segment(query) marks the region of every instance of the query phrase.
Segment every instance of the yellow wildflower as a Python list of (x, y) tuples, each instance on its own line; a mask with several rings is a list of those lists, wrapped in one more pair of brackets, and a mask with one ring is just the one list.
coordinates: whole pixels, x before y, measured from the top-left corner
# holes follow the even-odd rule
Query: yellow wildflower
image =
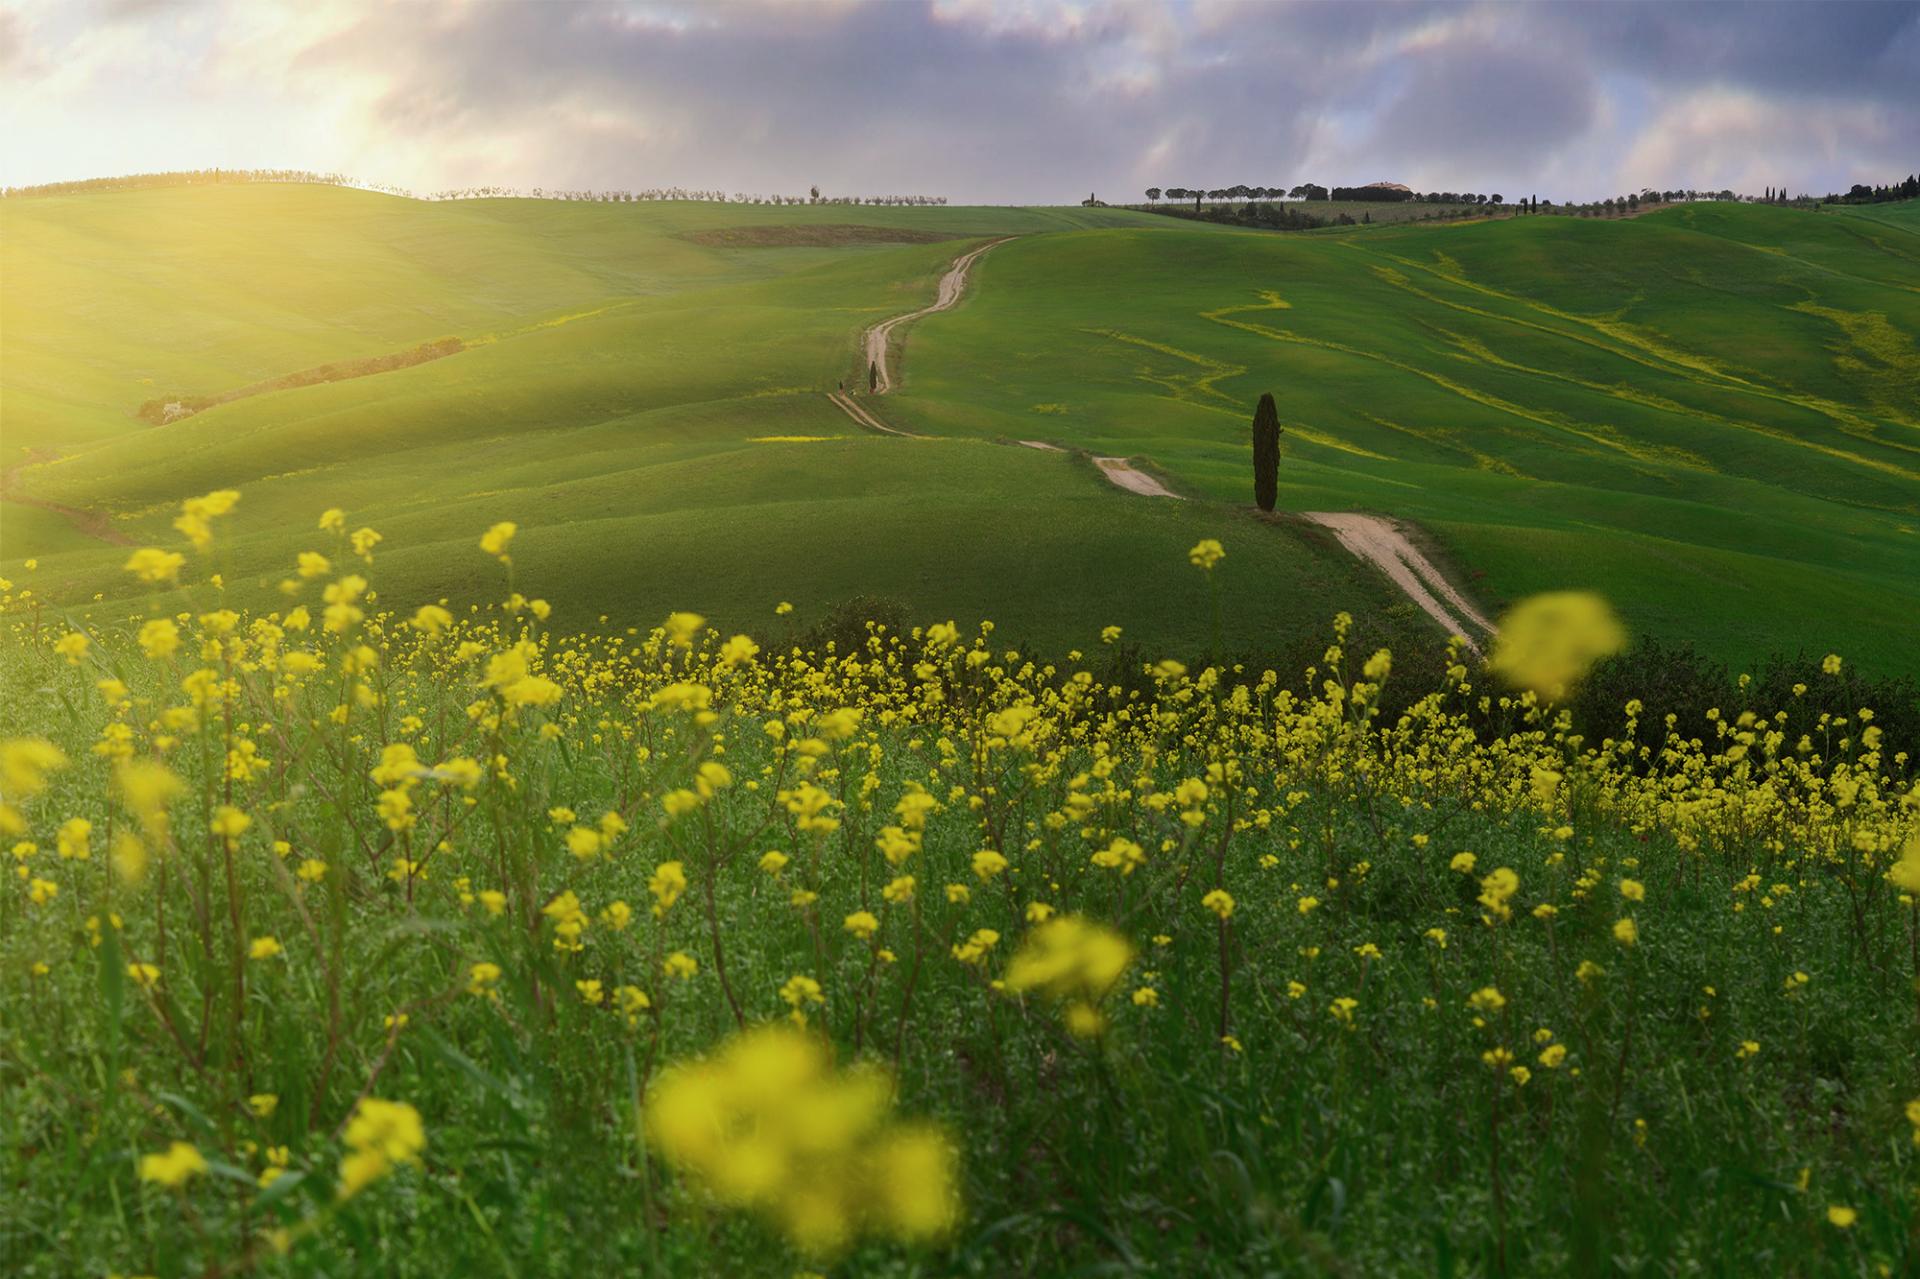
[(194, 1177), (208, 1173), (208, 1163), (195, 1146), (183, 1141), (173, 1141), (165, 1152), (142, 1155), (137, 1166), (140, 1180), (157, 1184), (169, 1189), (177, 1189)]

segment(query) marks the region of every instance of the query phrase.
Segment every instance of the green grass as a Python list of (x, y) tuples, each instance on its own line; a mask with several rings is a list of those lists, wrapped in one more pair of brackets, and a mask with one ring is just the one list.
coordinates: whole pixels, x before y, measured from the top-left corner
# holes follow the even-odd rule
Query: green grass
[(907, 354), (897, 411), (919, 430), (1038, 438), (1149, 457), (1187, 491), (1221, 501), (1243, 501), (1250, 485), (1249, 419), (1259, 393), (1275, 392), (1286, 432), (1280, 503), (1284, 509), (1364, 508), (1414, 520), (1429, 529), (1495, 602), (1555, 587), (1594, 587), (1612, 597), (1635, 628), (1745, 663), (1772, 651), (1837, 647), (1874, 668), (1912, 670), (1911, 621), (1920, 611), (1920, 237), (1898, 213), (1830, 213), (1698, 204), (1619, 222), (1541, 217), (1445, 228), (1374, 228), (1309, 238), (1253, 232), (1115, 229), (1014, 242), (983, 262), (976, 296), (953, 315), (924, 325)]
[[(167, 545), (180, 499), (225, 486), (244, 492), (217, 562), (233, 602), (271, 605), (295, 551), (317, 545), (316, 515), (336, 504), (407, 549), (381, 564), (412, 598), (491, 599), (478, 533), (502, 517), (524, 526), (517, 553), (568, 624), (648, 622), (683, 606), (740, 629), (771, 627), (773, 604), (789, 599), (807, 623), (856, 594), (902, 600), (923, 620), (996, 618), (1013, 636), (1059, 649), (1090, 646), (1109, 622), (1144, 640), (1192, 651), (1215, 639), (1184, 552), (1201, 537), (1231, 536), (1237, 556), (1222, 585), (1233, 641), (1283, 651), (1341, 607), (1379, 619), (1387, 642), (1427, 629), (1384, 585), (1319, 538), (1253, 528), (1237, 510), (1129, 499), (1078, 460), (963, 441), (905, 441), (865, 433), (826, 401), (868, 323), (923, 304), (948, 260), (982, 236), (1146, 222), (1146, 216), (1097, 210), (768, 208), (669, 204), (606, 206), (499, 201), (424, 206), (335, 188), (171, 190), (8, 204), (6, 253), (8, 346), (5, 445), (8, 463), (52, 457), (15, 474), (21, 493), (110, 516), (123, 536)], [(43, 508), (0, 504), (1, 563), (55, 605), (130, 595), (122, 548), (105, 547)], [(449, 334), (472, 344), (458, 355), (377, 376), (250, 396), (159, 428), (130, 417), (145, 399), (225, 390), (325, 361), (376, 355)], [(849, 223), (947, 236), (937, 243), (719, 249), (684, 238), (722, 228), (821, 226), (840, 239)]]
[[(919, 617), (986, 615), (1050, 646), (1085, 645), (1083, 601), (1151, 644), (1200, 645), (1213, 627), (1189, 607), (1185, 548), (1200, 537), (1232, 535), (1224, 644), (1285, 649), (1338, 606), (1385, 615), (1391, 588), (1324, 541), (1245, 524), (1251, 406), (1269, 388), (1282, 404), (1284, 510), (1367, 509), (1419, 523), (1490, 604), (1548, 588), (1591, 587), (1609, 595), (1635, 628), (1742, 664), (1779, 650), (1839, 648), (1871, 671), (1912, 670), (1906, 635), (1920, 602), (1920, 229), (1908, 205), (1810, 211), (1701, 203), (1620, 222), (1546, 217), (1293, 235), (1203, 227), (1129, 210), (921, 209), (481, 201), (426, 205), (333, 187), (146, 190), (4, 203), (0, 454), (18, 494), (108, 515), (123, 536), (161, 543), (180, 499), (223, 486), (244, 491), (225, 565), (231, 599), (263, 606), (325, 506), (408, 541), (404, 585), (466, 603), (481, 568), (470, 542), (493, 519), (516, 519), (570, 620), (649, 621), (682, 604), (746, 628), (787, 597), (814, 615), (852, 592), (897, 596)], [(968, 244), (1006, 234), (959, 309), (915, 324), (900, 353), (900, 388), (877, 411), (940, 440), (907, 444), (862, 433), (821, 395), (858, 370), (858, 332), (877, 319), (925, 304), (945, 263)], [(37, 557), (36, 591), (62, 607), (128, 594), (123, 557), (45, 509), (0, 501), (0, 569)], [(131, 416), (149, 398), (221, 392), (326, 362), (380, 356), (448, 335), (471, 348), (414, 369), (248, 397), (158, 429)], [(1176, 508), (1118, 494), (1082, 462), (978, 442), (1026, 438), (1146, 458), (1193, 500)], [(834, 436), (829, 444), (756, 444), (787, 435)], [(887, 232), (950, 239), (897, 244)]]
[[(16, 618), (0, 655), (11, 725), (65, 751), (44, 792), (1, 739), (14, 874), (0, 877), (0, 1249), (18, 1279), (108, 1275), (665, 1276), (1342, 1275), (1906, 1275), (1920, 1265), (1920, 1093), (1913, 1062), (1920, 914), (1884, 877), (1903, 845), (1920, 873), (1910, 772), (1855, 744), (1719, 740), (1696, 719), (1647, 764), (1571, 743), (1538, 711), (1474, 732), (1476, 690), (1449, 686), (1389, 733), (1355, 700), (1223, 691), (1211, 671), (1128, 696), (999, 660), (1000, 645), (873, 642), (867, 662), (827, 668), (768, 649), (748, 668), (715, 668), (713, 635), (685, 654), (651, 639), (540, 633), (494, 615), (433, 642), (397, 625), (286, 635), (277, 657), (192, 630), (175, 660), (151, 661), (104, 636), (72, 666)], [(793, 976), (820, 983), (808, 1020), (842, 1065), (892, 1071), (898, 1114), (949, 1134), (964, 1213), (950, 1238), (908, 1246), (880, 1236), (841, 1257), (804, 1256), (765, 1218), (718, 1203), (686, 1161), (642, 1141), (638, 1113), (673, 1064), (715, 1053), (738, 1026), (781, 1022)], [(1134, 960), (1099, 1000), (1105, 1033), (1075, 1039), (1045, 992), (1017, 993), (1013, 965), (1042, 906), (1114, 929)], [(427, 1141), (420, 1158), (342, 1200), (343, 1125), (363, 1095), (416, 1108)], [(561, 700), (504, 717), (484, 657), (523, 638)], [(170, 823), (134, 820), (100, 743), (180, 774)], [(874, 836), (917, 787), (939, 800), (918, 848), (884, 862)], [(184, 1140), (211, 1168), (176, 1191), (142, 1181), (139, 1161)], [(714, 763), (732, 775), (697, 812), (666, 821), (664, 799)], [(797, 830), (783, 800), (811, 775), (835, 828)], [(711, 723), (654, 698), (681, 679), (713, 689)], [(625, 825), (601, 856), (570, 852), (570, 826), (595, 830), (609, 811)], [(389, 753), (404, 744), (423, 764), (481, 759), (471, 791)], [(657, 913), (649, 882), (664, 862), (683, 866), (688, 892)], [(391, 830), (376, 807), (384, 786), (407, 789), (418, 825)], [(230, 802), (252, 818), (230, 853), (212, 836), (211, 813)], [(566, 893), (590, 923), (569, 949), (549, 908)], [(362, 698), (341, 661), (363, 642), (381, 649)], [(133, 829), (153, 841), (142, 876), (109, 851)], [(181, 704), (183, 680), (234, 699), (199, 716)], [(836, 745), (804, 740), (845, 707), (862, 716)], [(775, 1183), (775, 1204), (821, 1188), (804, 1164)], [(1125, 876), (1093, 859), (1120, 837), (1143, 861)], [(952, 953), (979, 929), (998, 936), (977, 970)], [(607, 1001), (628, 983), (650, 997), (631, 1025)], [(75, 818), (93, 823), (85, 860), (56, 831)], [(476, 964), (496, 965), (496, 1001), (468, 989)], [(881, 894), (896, 873), (917, 879), (911, 904)], [(257, 1184), (277, 1148), (286, 1172), (268, 1191)], [(95, 682), (111, 674), (131, 701), (103, 701)], [(871, 941), (842, 924), (863, 909), (875, 918)], [(158, 971), (151, 995), (131, 981), (130, 962)], [(663, 966), (678, 951), (699, 965), (684, 981)], [(802, 1111), (830, 1134), (843, 1106)], [(1234, 899), (1229, 922), (1206, 903), (1215, 887)], [(982, 848), (1003, 853), (997, 878), (979, 872)], [(1724, 714), (1785, 710), (1741, 697)], [(1503, 867), (1512, 900), (1487, 907)]]
[[(1911, 765), (1847, 720), (1827, 727), (1744, 689), (1674, 735), (1639, 761), (1505, 705), (1463, 669), (1386, 733), (1361, 683), (1284, 693), (1308, 662), (1340, 680), (1391, 644), (1390, 704), (1432, 688), (1406, 651), (1431, 628), (1312, 526), (1246, 509), (1250, 404), (1271, 385), (1287, 423), (1284, 508), (1370, 508), (1415, 520), (1490, 601), (1553, 585), (1604, 589), (1637, 627), (1738, 658), (1799, 644), (1905, 670), (1916, 603), (1913, 354), (1920, 262), (1911, 207), (1813, 212), (1698, 207), (1616, 224), (1549, 219), (1296, 237), (1195, 228), (1120, 212), (409, 203), (339, 190), (254, 187), (0, 203), (1, 428), (15, 492), (104, 516), (124, 535), (169, 546), (181, 498), (231, 485), (245, 494), (183, 591), (143, 596), (108, 547), (43, 505), (0, 503), (0, 566), (13, 583), (0, 654), (0, 818), (11, 866), (0, 895), (0, 1256), (21, 1276), (767, 1274), (1909, 1274), (1916, 1269), (1915, 906), (1896, 892), (1920, 871)], [(950, 1238), (809, 1257), (762, 1219), (718, 1205), (686, 1160), (640, 1139), (639, 1112), (666, 1066), (712, 1053), (737, 1026), (784, 1018), (792, 977), (820, 983), (810, 1022), (841, 1061), (891, 1068), (899, 1114), (950, 1134), (964, 1213)], [(1075, 1039), (1045, 995), (996, 988), (1045, 907), (1115, 929), (1134, 954), (1095, 1039)], [(920, 305), (960, 248), (1009, 232), (959, 309), (916, 325), (882, 415), (931, 439), (864, 434), (825, 400), (869, 322)], [(335, 504), (380, 530), (365, 624), (284, 632), (213, 612), (221, 602), (285, 607), (277, 585), (309, 547), (363, 568), (314, 517)], [(902, 599), (919, 618), (996, 619), (990, 640), (873, 639), (863, 660), (823, 666), (785, 643), (854, 594)], [(251, 396), (157, 429), (132, 414), (155, 395), (210, 393), (452, 334), (471, 349), (394, 373)], [(347, 1122), (364, 1094), (416, 1108), (426, 1148), (343, 1200)], [(500, 518), (514, 519), (513, 586), (553, 602), (551, 628), (499, 612), (508, 573), (474, 544)], [(1142, 456), (1194, 500), (1143, 501), (1102, 482), (1086, 453)], [(1136, 659), (1207, 646), (1263, 654), (1251, 671), (1140, 678)], [(440, 597), (490, 610), (437, 640), (377, 614)], [(174, 655), (143, 656), (125, 636), (140, 617), (199, 612)], [(720, 627), (685, 650), (618, 631), (694, 608)], [(184, 1140), (211, 1166), (176, 1190), (142, 1179), (140, 1161)], [(116, 754), (178, 774), (170, 816), (140, 801)], [(912, 852), (882, 834), (925, 793), (939, 802)], [(589, 925), (569, 950), (548, 909), (572, 892)], [(838, 229), (855, 221), (954, 237), (906, 244)], [(683, 862), (690, 892), (650, 912), (666, 861)], [(572, 838), (613, 812), (621, 832), (592, 858)], [(603, 997), (629, 982), (651, 1001), (631, 1025)], [(1229, 546), (1209, 580), (1184, 555), (1203, 536)], [(513, 646), (550, 686), (493, 678)], [(1321, 656), (1336, 608), (1360, 617), (1342, 652)], [(714, 653), (736, 628), (760, 639), (758, 662)], [(808, 776), (837, 827), (802, 830)], [(213, 835), (226, 804), (251, 822), (229, 847)], [(498, 1002), (468, 989), (479, 963), (499, 965)], [(781, 1203), (824, 1188), (804, 1170), (780, 1180)], [(1105, 867), (1116, 838), (1138, 846), (1137, 874)], [(918, 877), (911, 904), (879, 892), (899, 872)], [(1036, 669), (1030, 644), (1089, 653)], [(978, 969), (954, 945), (993, 932)], [(1146, 650), (1097, 648), (1108, 623)]]

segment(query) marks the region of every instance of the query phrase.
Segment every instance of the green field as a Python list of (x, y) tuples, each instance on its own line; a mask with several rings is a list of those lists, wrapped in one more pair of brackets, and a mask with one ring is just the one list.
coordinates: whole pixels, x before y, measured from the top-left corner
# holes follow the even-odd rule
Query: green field
[[(1920, 806), (1912, 684), (1874, 676), (1920, 672), (1920, 205), (1841, 211), (1695, 205), (1621, 222), (1545, 218), (1275, 235), (1112, 211), (403, 200), (337, 188), (258, 185), (0, 200), (0, 1023), (0, 1272), (18, 1277), (653, 1276), (1920, 1276)], [(1435, 658), (1436, 625), (1308, 515), (1392, 515), (1485, 610), (1559, 587), (1507, 614), (1484, 669)], [(872, 323), (925, 308), (950, 262), (998, 238), (957, 307), (917, 321), (890, 354), (895, 393), (844, 401)], [(1596, 671), (1619, 631), (1601, 591), (1638, 631), (1744, 663), (1805, 647), (1815, 658), (1735, 685), (1651, 646)], [(1249, 416), (1270, 389), (1286, 424), (1278, 513), (1251, 510)], [(183, 582), (153, 594), (127, 571), (130, 548), (187, 548)], [(1123, 457), (1185, 499), (1122, 492), (1101, 471)], [(858, 622), (899, 611), (927, 625), (880, 634)]]
[[(922, 209), (489, 201), (425, 204), (331, 187), (165, 188), (0, 204), (0, 457), (11, 472), (0, 516), (0, 569), (61, 607), (132, 593), (114, 537), (165, 544), (180, 499), (225, 486), (245, 493), (218, 562), (234, 601), (266, 604), (327, 506), (389, 537), (382, 578), (393, 598), (490, 599), (489, 564), (471, 544), (497, 518), (523, 525), (516, 556), (567, 626), (650, 621), (676, 606), (765, 631), (774, 602), (792, 600), (802, 622), (857, 594), (901, 600), (917, 618), (994, 616), (1011, 636), (1061, 647), (1089, 644), (1088, 611), (1151, 644), (1198, 646), (1212, 635), (1183, 553), (1200, 537), (1222, 537), (1224, 642), (1246, 649), (1308, 644), (1336, 608), (1373, 618), (1390, 643), (1432, 629), (1381, 580), (1312, 529), (1250, 518), (1248, 419), (1260, 391), (1275, 391), (1286, 428), (1282, 510), (1362, 509), (1416, 521), (1486, 603), (1567, 585), (1604, 590), (1636, 628), (1744, 662), (1778, 650), (1839, 648), (1869, 669), (1905, 669), (1920, 587), (1920, 227), (1908, 206), (1827, 213), (1701, 204), (1617, 223), (1543, 217), (1294, 236), (1203, 227), (1124, 210)], [(899, 440), (863, 433), (822, 394), (857, 370), (859, 331), (929, 299), (942, 266), (971, 243), (1019, 234), (984, 259), (963, 305), (913, 327), (883, 417), (939, 439)], [(249, 396), (162, 427), (133, 416), (144, 401), (221, 393), (334, 361), (370, 359), (450, 336), (468, 344), (458, 355), (370, 377)], [(1022, 437), (1147, 459), (1193, 502), (1144, 501), (1109, 488), (1083, 457), (996, 446)]]
[(1371, 510), (1419, 521), (1494, 603), (1564, 584), (1603, 590), (1637, 628), (1745, 662), (1772, 651), (1840, 647), (1867, 664), (1910, 668), (1920, 589), (1920, 242), (1911, 209), (1818, 214), (1753, 206), (1694, 205), (1619, 223), (1543, 217), (1428, 229), (1385, 228), (1306, 238), (1255, 232), (1112, 230), (1012, 243), (983, 262), (974, 302), (917, 334), (895, 410), (922, 430), (1047, 438), (1149, 457), (1187, 493), (1226, 502), (1248, 493), (1249, 407), (1263, 390), (1276, 393), (1285, 429), (1281, 508)]
[[(1234, 542), (1234, 572), (1220, 575), (1224, 606), (1240, 638), (1314, 643), (1337, 608), (1371, 617), (1388, 642), (1430, 627), (1385, 585), (1312, 532), (1259, 528), (1238, 510), (1128, 499), (1081, 460), (964, 441), (910, 441), (863, 432), (823, 395), (853, 373), (861, 329), (922, 304), (950, 258), (986, 236), (1162, 222), (1144, 215), (1077, 210), (780, 208), (697, 204), (612, 205), (511, 201), (423, 204), (336, 188), (255, 186), (16, 201), (5, 205), (5, 452), (15, 495), (101, 515), (119, 537), (177, 545), (169, 523), (183, 497), (230, 486), (245, 493), (219, 561), (232, 600), (267, 605), (324, 508), (342, 506), (398, 548), (380, 564), (393, 598), (492, 599), (491, 563), (473, 549), (478, 532), (500, 518), (521, 524), (516, 562), (555, 604), (555, 625), (653, 621), (672, 608), (696, 608), (720, 624), (768, 632), (775, 603), (790, 600), (801, 627), (856, 594), (903, 601), (919, 617), (998, 618), (1009, 639), (1088, 647), (1106, 622), (1144, 639), (1194, 648), (1210, 641), (1211, 620), (1184, 552), (1203, 536)], [(58, 605), (133, 594), (125, 554), (46, 506), (0, 503), (0, 566)], [(371, 358), (451, 335), (469, 343), (461, 354), (396, 372), (244, 398), (161, 428), (132, 416), (143, 401), (221, 392), (331, 361)], [(850, 223), (922, 242), (889, 242), (840, 230)]]

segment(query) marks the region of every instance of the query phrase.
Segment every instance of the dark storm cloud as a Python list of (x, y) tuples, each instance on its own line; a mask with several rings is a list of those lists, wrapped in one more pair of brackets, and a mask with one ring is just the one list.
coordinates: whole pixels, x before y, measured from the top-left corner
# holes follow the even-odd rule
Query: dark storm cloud
[(1714, 3), (1564, 5), (1541, 15), (1547, 22), (1591, 40), (1595, 57), (1642, 74), (1657, 84), (1686, 83), (1708, 76), (1773, 92), (1854, 95), (1885, 91), (1914, 98), (1914, 78), (1920, 71), (1920, 5), (1877, 1), (1829, 0), (1825, 3), (1733, 5)]
[(1353, 6), (1235, 7), (1213, 15), (1128, 6), (1038, 10), (1032, 21), (996, 22), (988, 8), (892, 3), (835, 8), (785, 4), (680, 10), (495, 6), (472, 9), (454, 21), (426, 23), (400, 10), (371, 15), (306, 53), (300, 65), (316, 71), (385, 62), (398, 86), (374, 108), (385, 124), (403, 129), (429, 124), (506, 125), (588, 98), (630, 118), (645, 143), (642, 154), (609, 153), (616, 144), (555, 135), (556, 180), (611, 182), (610, 163), (622, 183), (677, 182), (786, 189), (820, 174), (841, 190), (960, 190), (981, 198), (1038, 198), (1064, 181), (1241, 180), (1264, 171), (1276, 182), (1305, 158), (1318, 126), (1316, 103), (1349, 96), (1373, 73), (1353, 62), (1389, 26), (1418, 14)]
[[(901, 2), (864, 5), (484, 5), (426, 15), (419, 8), (378, 9), (308, 52), (304, 65), (387, 65), (395, 87), (374, 105), (383, 128), (447, 135), (553, 117), (544, 170), (551, 182), (608, 185), (674, 183), (785, 191), (818, 179), (839, 190), (927, 190), (985, 199), (1062, 199), (1086, 187), (1129, 197), (1140, 184), (1400, 180), (1474, 187), (1558, 171), (1564, 182), (1635, 141), (1623, 121), (1695, 93), (1792, 94), (1815, 129), (1823, 109), (1867, 105), (1900, 114), (1913, 109), (1920, 7), (1910, 4), (1493, 7), (1459, 4), (938, 5)], [(1631, 85), (1636, 100), (1608, 108), (1601, 81)], [(1808, 187), (1851, 175), (1804, 173)], [(1709, 181), (1675, 173), (1646, 181)]]
[[(98, 24), (147, 37), (122, 47), (69, 34), (78, 57), (48, 34), (71, 28), (73, 9), (50, 0), (0, 0), (0, 56), (82, 68), (50, 118), (87, 130), (87, 94), (139, 93), (150, 135), (214, 148), (244, 130), (252, 149), (290, 138), (284, 162), (427, 187), (475, 184), (619, 187), (681, 185), (751, 191), (927, 192), (980, 201), (1134, 197), (1144, 185), (1396, 181), (1416, 185), (1590, 197), (1637, 185), (1739, 185), (1754, 171), (1816, 190), (1912, 170), (1920, 114), (1920, 3), (1612, 4), (1113, 2), (1109, 0), (970, 0), (498, 3), (365, 4), (364, 0), (209, 0), (201, 5), (105, 0)], [(148, 48), (175, 55), (163, 78)], [(8, 10), (38, 14), (24, 29)], [(126, 146), (154, 145), (133, 128)]]
[[(541, 6), (488, 6), (426, 29), (402, 12), (373, 15), (307, 52), (300, 65), (321, 75), (345, 66), (388, 65), (395, 88), (374, 103), (378, 122), (394, 129), (518, 129), (547, 115), (555, 126), (548, 161), (553, 180), (612, 185), (675, 183), (786, 191), (820, 177), (845, 190), (951, 190), (963, 175), (989, 196), (1013, 196), (1031, 172), (1101, 170), (1126, 161), (1135, 134), (1157, 123), (1153, 105), (1103, 83), (1102, 59), (1130, 60), (1127, 28), (1097, 19), (1069, 34), (1043, 28), (988, 31), (906, 3), (831, 10), (785, 5), (688, 10), (686, 23), (614, 8), (576, 7), (561, 16)], [(574, 135), (567, 126), (581, 117), (630, 121), (630, 139)]]

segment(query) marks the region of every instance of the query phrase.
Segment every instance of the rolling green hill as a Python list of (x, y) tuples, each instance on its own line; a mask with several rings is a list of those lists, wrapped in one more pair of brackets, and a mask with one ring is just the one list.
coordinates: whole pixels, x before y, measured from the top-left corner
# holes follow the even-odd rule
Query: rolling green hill
[[(1185, 552), (1205, 536), (1233, 543), (1232, 569), (1218, 576), (1233, 639), (1276, 651), (1317, 649), (1337, 608), (1371, 617), (1384, 643), (1431, 630), (1389, 587), (1312, 531), (1260, 529), (1241, 511), (1187, 503), (1143, 503), (1111, 489), (1085, 461), (963, 440), (906, 440), (862, 431), (823, 394), (854, 374), (859, 332), (878, 319), (923, 305), (947, 261), (985, 237), (1161, 222), (1146, 215), (1090, 210), (828, 208), (494, 201), (424, 204), (331, 187), (252, 186), (134, 192), (5, 202), (1, 439), (12, 497), (0, 503), (0, 570), (53, 604), (74, 606), (136, 594), (119, 540), (178, 546), (170, 522), (182, 498), (228, 486), (244, 494), (208, 570), (224, 574), (228, 601), (275, 606), (296, 551), (325, 546), (314, 521), (332, 505), (384, 534), (378, 573), (389, 601), (499, 599), (499, 570), (474, 544), (500, 518), (522, 525), (514, 550), (520, 585), (552, 602), (556, 627), (649, 623), (679, 607), (763, 636), (809, 624), (854, 595), (903, 601), (919, 620), (996, 618), (1008, 640), (1090, 648), (1109, 622), (1143, 641), (1189, 650), (1212, 640), (1207, 593)], [(376, 375), (245, 396), (162, 426), (135, 416), (142, 403), (221, 394), (330, 362), (367, 360), (451, 336), (466, 344), (459, 354)], [(773, 605), (785, 599), (797, 612), (776, 625)], [(205, 607), (204, 587), (180, 606)]]
[(1540, 217), (1454, 227), (1369, 229), (1335, 236), (1116, 229), (1013, 242), (982, 262), (973, 303), (915, 336), (894, 410), (920, 430), (1047, 439), (1149, 457), (1187, 493), (1230, 502), (1249, 495), (1249, 409), (1262, 390), (1276, 393), (1285, 427), (1281, 509), (1362, 509), (1418, 520), (1493, 602), (1564, 584), (1594, 587), (1611, 596), (1635, 627), (1743, 662), (1777, 650), (1837, 648), (1876, 668), (1912, 670), (1920, 591), (1920, 229), (1909, 206), (1821, 212), (1704, 203), (1619, 222)]
[[(266, 604), (329, 505), (384, 533), (380, 578), (391, 601), (494, 599), (500, 582), (473, 539), (495, 519), (517, 520), (519, 579), (568, 625), (649, 622), (682, 606), (760, 634), (783, 598), (807, 621), (855, 594), (901, 599), (917, 617), (997, 618), (1008, 638), (1087, 647), (1104, 621), (1156, 646), (1207, 643), (1212, 609), (1183, 552), (1202, 536), (1228, 542), (1220, 583), (1228, 643), (1277, 651), (1311, 644), (1340, 607), (1375, 618), (1387, 643), (1431, 629), (1389, 586), (1313, 528), (1249, 515), (1248, 418), (1260, 391), (1275, 391), (1286, 427), (1282, 510), (1369, 510), (1418, 522), (1489, 603), (1563, 585), (1604, 590), (1638, 628), (1744, 661), (1777, 649), (1836, 648), (1874, 669), (1909, 669), (1920, 583), (1920, 228), (1903, 205), (1824, 213), (1701, 204), (1617, 223), (1545, 218), (1292, 236), (1204, 227), (1122, 210), (923, 209), (494, 201), (424, 204), (332, 187), (246, 186), (109, 193), (0, 203), (0, 465), (0, 569), (59, 606), (131, 595), (121, 540), (175, 544), (169, 523), (181, 498), (227, 486), (245, 494), (216, 559), (232, 600)], [(967, 247), (1004, 234), (958, 309), (915, 324), (880, 414), (932, 440), (882, 438), (855, 427), (822, 394), (856, 374), (861, 329), (926, 302), (944, 265)], [(448, 337), (459, 353), (376, 375), (247, 395), (162, 426), (136, 416), (142, 403), (219, 396), (332, 363), (379, 359)], [(1140, 499), (1107, 486), (1082, 456), (995, 446), (1018, 438), (1149, 459), (1191, 502)]]

